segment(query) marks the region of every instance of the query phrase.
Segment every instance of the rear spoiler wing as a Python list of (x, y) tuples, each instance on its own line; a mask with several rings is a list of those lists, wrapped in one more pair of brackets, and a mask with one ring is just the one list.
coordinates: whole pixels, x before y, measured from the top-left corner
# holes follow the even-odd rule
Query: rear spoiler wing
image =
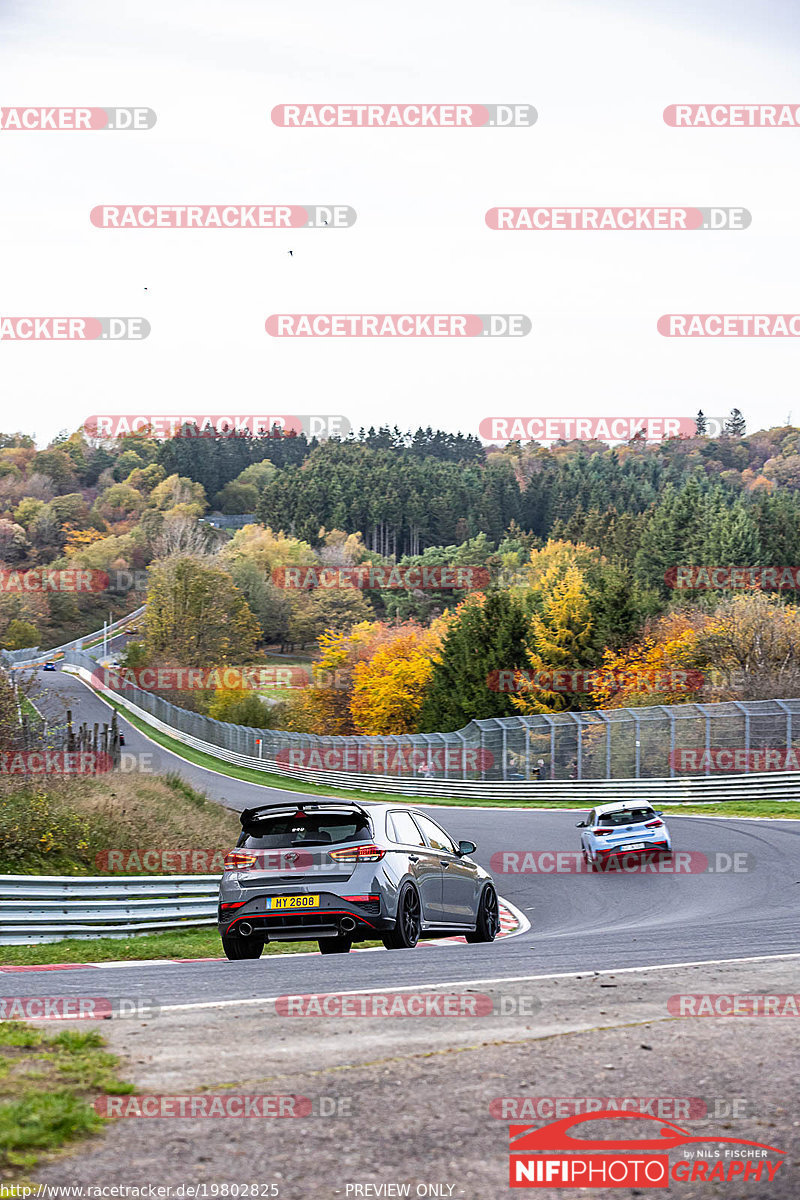
[(311, 798), (307, 800), (301, 799), (297, 801), (277, 801), (259, 805), (253, 808), (243, 810), (240, 815), (240, 821), (243, 829), (250, 825), (260, 817), (269, 815), (288, 810), (315, 812), (326, 809), (355, 811), (361, 814), (365, 819), (369, 820), (369, 813), (362, 805), (357, 802), (345, 799), (341, 800), (336, 800), (332, 798)]

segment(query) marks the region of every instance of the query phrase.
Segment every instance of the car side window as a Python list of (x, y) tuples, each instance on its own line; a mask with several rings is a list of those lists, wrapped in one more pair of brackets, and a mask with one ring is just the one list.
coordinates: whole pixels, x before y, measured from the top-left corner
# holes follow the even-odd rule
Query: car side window
[(596, 821), (595, 820), (595, 810), (592, 810), (589, 815), (587, 819), (587, 825), (591, 827), (595, 825)]
[(427, 843), (432, 849), (455, 854), (456, 848), (450, 837), (431, 820), (418, 814), (414, 814), (414, 820), (421, 829)]
[(395, 841), (401, 844), (423, 847), (425, 843), (423, 838), (415, 823), (408, 812), (396, 811), (389, 814), (390, 830)]

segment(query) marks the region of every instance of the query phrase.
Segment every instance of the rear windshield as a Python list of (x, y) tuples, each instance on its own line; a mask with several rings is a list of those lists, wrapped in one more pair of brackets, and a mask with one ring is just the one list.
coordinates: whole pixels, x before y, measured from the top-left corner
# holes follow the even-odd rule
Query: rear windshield
[(643, 808), (639, 807), (628, 810), (615, 811), (599, 815), (596, 822), (598, 826), (619, 826), (643, 822), (653, 818), (655, 814), (651, 808)]
[(361, 813), (321, 813), (316, 814), (282, 815), (264, 818), (250, 825), (244, 832), (245, 836), (241, 844), (248, 848), (263, 849), (284, 848), (292, 846), (317, 846), (335, 843), (361, 841), (371, 839), (371, 833)]

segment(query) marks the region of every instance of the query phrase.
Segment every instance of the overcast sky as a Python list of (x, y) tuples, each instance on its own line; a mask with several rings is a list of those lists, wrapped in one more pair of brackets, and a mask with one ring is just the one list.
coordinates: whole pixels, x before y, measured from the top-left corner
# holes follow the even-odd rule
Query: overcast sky
[[(144, 343), (0, 343), (3, 428), (34, 432), (40, 442), (96, 413), (344, 413), (354, 424), (428, 425), (474, 433), (484, 415), (680, 415), (742, 408), (752, 429), (799, 419), (797, 341), (765, 339), (666, 339), (655, 325), (664, 312), (798, 312), (799, 129), (671, 129), (661, 111), (676, 102), (800, 102), (797, 18), (790, 3), (636, 3), (440, 0), (392, 6), (369, 0), (279, 2), (267, 0), (0, 0), (0, 105), (139, 105), (156, 109), (159, 123), (149, 133), (2, 132), (0, 315), (145, 316), (153, 331)], [(483, 222), (486, 209), (500, 205), (607, 205), (744, 205), (754, 218), (746, 232), (493, 232)], [(89, 212), (98, 203), (342, 203), (357, 209), (357, 224), (345, 230), (101, 230), (90, 225)], [(269, 118), (275, 104), (305, 101), (529, 103), (540, 113), (533, 129), (280, 129)], [(263, 331), (267, 315), (285, 313), (526, 313), (533, 332), (519, 339), (276, 339)]]

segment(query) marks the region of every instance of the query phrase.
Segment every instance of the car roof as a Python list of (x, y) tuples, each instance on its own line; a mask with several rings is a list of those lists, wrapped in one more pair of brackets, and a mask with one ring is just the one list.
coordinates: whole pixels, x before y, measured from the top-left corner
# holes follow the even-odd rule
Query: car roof
[(635, 800), (628, 802), (615, 802), (596, 806), (594, 810), (597, 814), (628, 810), (635, 808), (652, 808), (651, 802), (646, 800)]

